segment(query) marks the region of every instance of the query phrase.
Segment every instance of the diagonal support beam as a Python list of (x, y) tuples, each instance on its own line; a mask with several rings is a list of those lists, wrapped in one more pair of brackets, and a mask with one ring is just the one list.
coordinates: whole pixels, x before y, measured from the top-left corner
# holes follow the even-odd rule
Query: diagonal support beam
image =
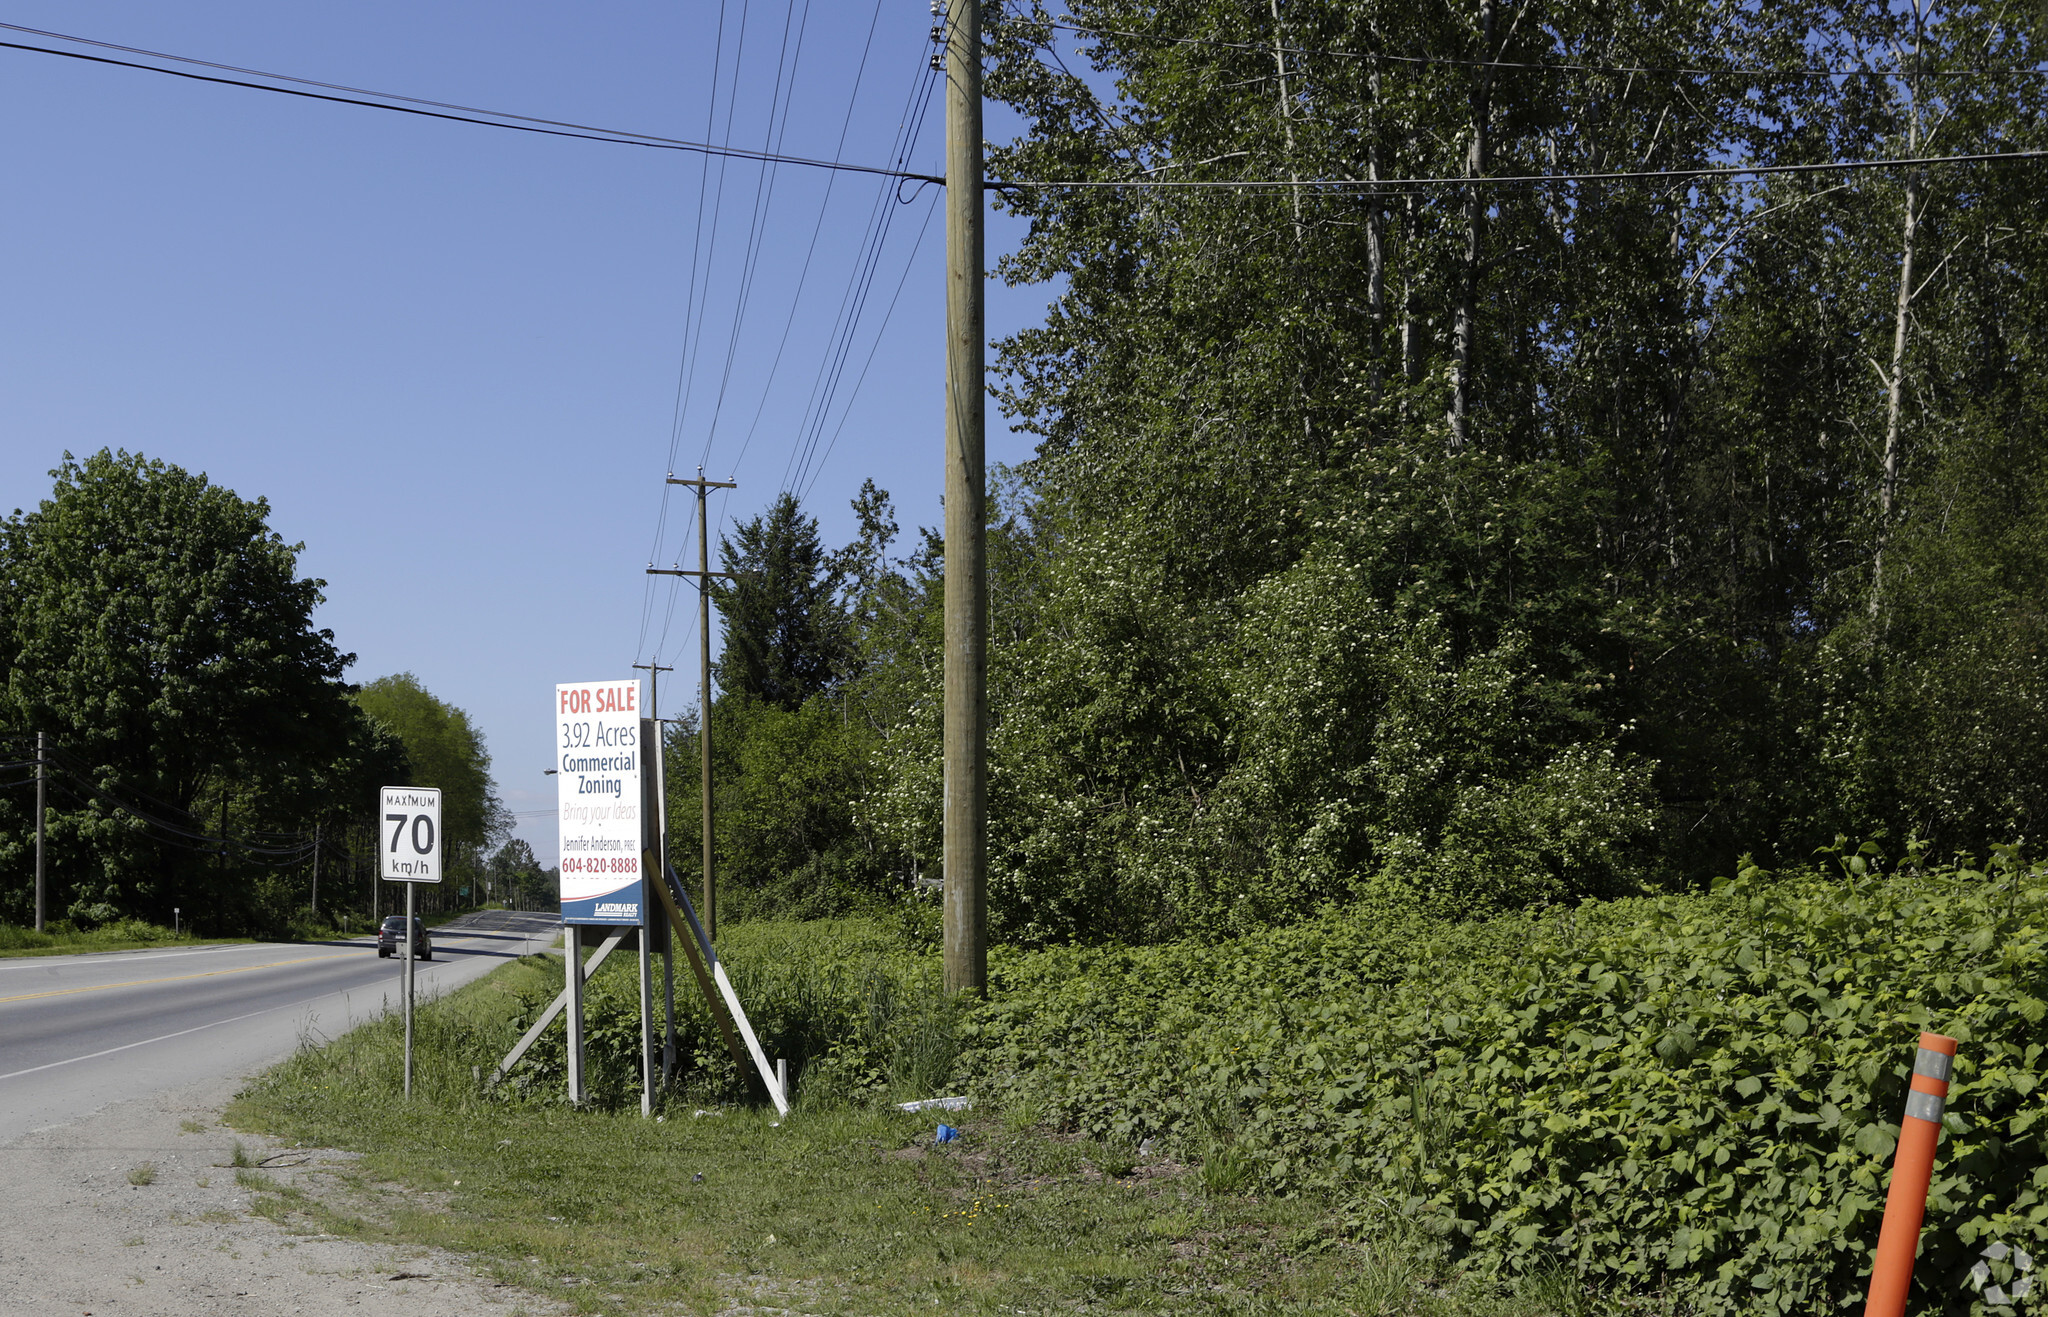
[[(563, 1011), (567, 1003), (568, 993), (566, 987), (554, 1000), (493, 1071), (490, 1082), (495, 1085), (519, 1062), (530, 1048)], [(594, 951), (584, 965), (583, 978), (587, 982), (611, 951), (621, 944), (626, 933), (623, 929), (609, 937)]]
[[(679, 942), (683, 948), (711, 1015), (736, 1065), (744, 1073), (749, 1060), (720, 1001), (709, 974), (697, 940), (677, 903), (676, 896), (666, 881), (656, 883), (656, 889)], [(656, 872), (651, 852), (647, 852), (648, 872)]]
[[(774, 1070), (766, 1058), (726, 973), (700, 923), (679, 878), (670, 867), (666, 872), (666, 903), (674, 910), (680, 901), (679, 913), (687, 924), (687, 930), (710, 973), (768, 1093), (779, 1114), (787, 1114), (788, 1104)], [(693, 967), (698, 963), (693, 955)], [(711, 1008), (716, 1017), (716, 1005)]]

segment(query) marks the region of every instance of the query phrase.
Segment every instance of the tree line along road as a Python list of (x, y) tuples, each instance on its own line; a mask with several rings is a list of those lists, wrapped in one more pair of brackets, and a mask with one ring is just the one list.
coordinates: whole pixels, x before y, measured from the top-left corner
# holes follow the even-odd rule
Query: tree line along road
[[(404, 960), (378, 958), (373, 935), (329, 942), (253, 944), (0, 960), (0, 1147), (44, 1127), (71, 1122), (109, 1104), (231, 1073), (254, 1071), (289, 1054), (302, 1037), (331, 1038), (399, 1005)], [(415, 962), (416, 987), (423, 995), (449, 992), (510, 959), (544, 950), (561, 931), (555, 915), (486, 910), (462, 917), (433, 931), (435, 960)]]

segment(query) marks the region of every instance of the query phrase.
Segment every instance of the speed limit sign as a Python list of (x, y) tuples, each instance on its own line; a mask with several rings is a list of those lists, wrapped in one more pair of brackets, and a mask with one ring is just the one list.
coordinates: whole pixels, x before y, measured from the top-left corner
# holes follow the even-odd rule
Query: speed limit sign
[(385, 786), (381, 791), (379, 850), (382, 857), (381, 874), (384, 880), (417, 883), (440, 883), (441, 877), (441, 789)]

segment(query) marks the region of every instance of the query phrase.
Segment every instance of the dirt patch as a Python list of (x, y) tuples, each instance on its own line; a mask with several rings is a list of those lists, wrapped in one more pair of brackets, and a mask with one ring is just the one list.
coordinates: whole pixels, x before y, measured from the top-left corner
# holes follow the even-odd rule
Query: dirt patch
[(0, 1149), (0, 1313), (92, 1314), (96, 1317), (213, 1317), (218, 1314), (341, 1314), (372, 1310), (395, 1317), (510, 1317), (562, 1312), (559, 1304), (484, 1278), (454, 1255), (315, 1234), (292, 1234), (251, 1211), (265, 1196), (284, 1189), (315, 1197), (338, 1191), (352, 1153), (284, 1147), (221, 1127), (218, 1114), (241, 1081), (231, 1079), (112, 1106), (76, 1123), (44, 1129)]

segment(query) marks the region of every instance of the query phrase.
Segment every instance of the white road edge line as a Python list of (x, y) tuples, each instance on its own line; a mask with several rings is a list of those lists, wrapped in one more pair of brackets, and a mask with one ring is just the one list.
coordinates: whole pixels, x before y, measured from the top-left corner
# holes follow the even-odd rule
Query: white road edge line
[(155, 960), (255, 949), (267, 944), (233, 943), (220, 946), (180, 951), (155, 952), (147, 950), (119, 952), (63, 954), (35, 957), (12, 957), (0, 962), (0, 972), (66, 965), (117, 963), (145, 958)]
[(1, 1081), (102, 1057), (220, 1026), (283, 1010), (288, 1010), (337, 995), (346, 995), (348, 990), (334, 990), (296, 1001), (170, 1033), (63, 1060), (0, 1075)]
[(331, 992), (302, 1000), (216, 1021), (175, 1032), (118, 1046), (100, 1051), (0, 1075), (0, 1081), (101, 1057), (231, 1023), (282, 1010), (288, 1010), (335, 994)]

